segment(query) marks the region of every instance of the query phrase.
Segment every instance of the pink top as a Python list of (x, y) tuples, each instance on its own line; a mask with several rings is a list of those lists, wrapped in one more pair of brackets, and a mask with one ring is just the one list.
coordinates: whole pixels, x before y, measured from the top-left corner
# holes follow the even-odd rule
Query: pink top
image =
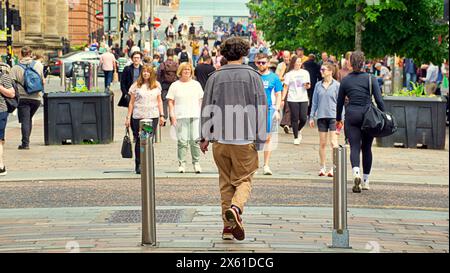
[(114, 55), (112, 53), (108, 52), (104, 53), (100, 56), (100, 64), (102, 68), (103, 71), (113, 71), (114, 69), (115, 64), (116, 60)]

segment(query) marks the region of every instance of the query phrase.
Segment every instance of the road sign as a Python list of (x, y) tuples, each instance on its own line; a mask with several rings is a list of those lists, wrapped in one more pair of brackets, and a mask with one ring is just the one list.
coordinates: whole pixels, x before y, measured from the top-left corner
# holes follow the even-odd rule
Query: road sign
[(95, 15), (96, 19), (100, 21), (104, 21), (104, 16), (103, 12), (100, 12)]
[(153, 26), (157, 28), (161, 26), (161, 20), (162, 19), (155, 17), (153, 21)]

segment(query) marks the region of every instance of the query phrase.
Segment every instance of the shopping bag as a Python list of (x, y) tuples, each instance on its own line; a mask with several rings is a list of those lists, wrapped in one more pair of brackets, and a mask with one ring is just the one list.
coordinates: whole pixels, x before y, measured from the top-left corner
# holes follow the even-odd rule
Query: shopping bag
[(132, 145), (131, 140), (129, 134), (129, 130), (130, 129), (126, 128), (126, 133), (123, 139), (123, 141), (121, 151), (122, 158), (132, 158), (133, 156), (132, 149)]

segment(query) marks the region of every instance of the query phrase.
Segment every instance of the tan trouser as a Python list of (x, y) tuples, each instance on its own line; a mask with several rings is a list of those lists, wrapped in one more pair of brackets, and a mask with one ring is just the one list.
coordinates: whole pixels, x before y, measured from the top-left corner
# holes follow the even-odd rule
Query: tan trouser
[(247, 201), (249, 199), (252, 187), (252, 179), (254, 174), (258, 168), (258, 155), (255, 144), (243, 145), (233, 145), (214, 143), (213, 148), (213, 153), (214, 159), (219, 171), (219, 184), (221, 196), (222, 216), (225, 226), (231, 226), (225, 219), (225, 211), (233, 205), (239, 208), (242, 213), (244, 210), (244, 205)]

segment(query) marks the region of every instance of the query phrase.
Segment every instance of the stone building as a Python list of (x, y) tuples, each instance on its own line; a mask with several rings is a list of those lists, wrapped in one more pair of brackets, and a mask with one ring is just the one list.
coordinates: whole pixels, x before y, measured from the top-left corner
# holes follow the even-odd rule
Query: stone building
[[(68, 17), (68, 0), (10, 0), (10, 6), (20, 10), (20, 14), (22, 19), (22, 31), (13, 31), (13, 44), (14, 52), (18, 52), (22, 46), (28, 45), (40, 52), (58, 50), (62, 48), (62, 38), (69, 38)], [(6, 50), (4, 45), (0, 54), (5, 54)], [(6, 45), (6, 42), (1, 42), (1, 44)]]

